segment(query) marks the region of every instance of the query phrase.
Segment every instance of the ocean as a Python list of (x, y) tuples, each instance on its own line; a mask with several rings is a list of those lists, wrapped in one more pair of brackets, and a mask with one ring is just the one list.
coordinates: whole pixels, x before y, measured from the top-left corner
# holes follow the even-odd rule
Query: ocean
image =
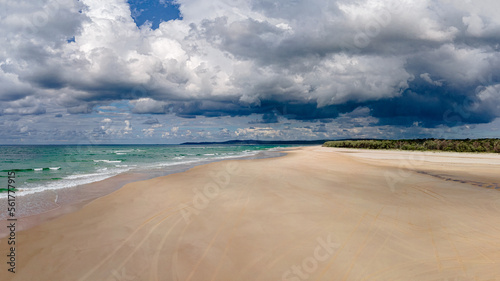
[[(265, 151), (274, 150), (284, 146), (258, 145), (43, 145), (25, 145), (21, 146), (0, 146), (0, 178), (3, 178), (2, 185), (7, 184), (8, 171), (16, 171), (16, 197), (48, 190), (54, 190), (68, 188), (99, 181), (128, 172), (149, 172), (154, 171), (166, 174), (183, 170), (189, 167), (214, 161), (235, 158), (253, 156)], [(4, 190), (0, 194), (0, 198), (5, 198), (7, 194)]]

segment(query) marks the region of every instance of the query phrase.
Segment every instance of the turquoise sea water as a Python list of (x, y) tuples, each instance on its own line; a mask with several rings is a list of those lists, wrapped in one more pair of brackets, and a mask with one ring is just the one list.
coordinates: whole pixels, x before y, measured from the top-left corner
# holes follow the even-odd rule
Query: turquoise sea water
[[(16, 171), (16, 188), (19, 189), (18, 196), (43, 191), (72, 187), (98, 181), (126, 172), (153, 170), (172, 168), (183, 165), (194, 165), (212, 161), (255, 155), (259, 152), (275, 148), (278, 146), (248, 145), (213, 145), (197, 146), (175, 145), (56, 145), (52, 146), (0, 146), (0, 179), (5, 178), (1, 181), (5, 183), (8, 171)], [(0, 198), (7, 196), (5, 192), (0, 194)]]

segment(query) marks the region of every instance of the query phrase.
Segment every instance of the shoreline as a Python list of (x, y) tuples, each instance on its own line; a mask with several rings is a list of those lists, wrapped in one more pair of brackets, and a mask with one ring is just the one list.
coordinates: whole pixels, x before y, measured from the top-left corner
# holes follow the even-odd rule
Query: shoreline
[[(284, 148), (271, 151), (268, 150), (260, 151), (254, 155), (247, 156), (229, 157), (224, 159), (208, 160), (201, 160), (196, 163), (182, 164), (164, 167), (163, 169), (146, 170), (138, 171), (128, 171), (102, 180), (81, 185), (53, 190), (47, 190), (15, 197), (18, 205), (34, 207), (33, 202), (37, 205), (35, 210), (25, 210), (20, 214), (16, 213), (17, 219), (19, 223), (18, 231), (26, 230), (69, 213), (74, 212), (80, 209), (93, 201), (106, 196), (124, 187), (126, 184), (148, 180), (178, 173), (183, 173), (194, 167), (227, 160), (240, 160), (261, 159), (281, 157), (287, 154), (282, 150), (290, 148)], [(7, 210), (7, 200), (0, 202), (0, 209)], [(4, 229), (0, 229), (0, 240), (8, 234)], [(1, 217), (0, 218), (0, 224), (6, 224), (6, 217)], [(6, 216), (6, 212), (1, 213)]]
[[(41, 201), (38, 205), (36, 210), (30, 210), (23, 212), (23, 216), (17, 216), (18, 226), (19, 231), (27, 230), (31, 228), (69, 213), (77, 211), (89, 203), (110, 194), (126, 185), (126, 184), (149, 179), (145, 174), (124, 173), (99, 181), (73, 187), (65, 188), (57, 190), (58, 192), (53, 194), (50, 190), (22, 196), (16, 198), (16, 205), (21, 206), (33, 205), (31, 202)], [(0, 240), (8, 234), (2, 229), (0, 232)], [(6, 204), (0, 204), (0, 208), (7, 210)], [(0, 223), (5, 224), (6, 220), (0, 218)], [(53, 198), (57, 196), (57, 203)]]
[[(500, 245), (500, 219), (497, 215), (500, 210), (499, 190), (477, 187), (471, 182), (500, 183), (499, 164), (486, 164), (476, 159), (464, 162), (456, 154), (447, 156), (445, 161), (429, 154), (425, 159), (414, 158), (410, 152), (398, 157), (385, 154), (384, 160), (378, 152), (349, 152), (313, 146), (288, 149), (287, 156), (264, 159), (220, 161), (194, 167), (184, 172), (127, 184), (115, 192), (92, 201), (78, 210), (17, 233), (20, 244), (18, 273), (7, 276), (7, 280), (22, 280), (35, 275), (41, 280), (58, 280), (65, 276), (77, 280), (106, 280), (126, 276), (138, 280), (286, 280), (331, 280), (342, 276), (344, 280), (460, 280), (500, 280), (500, 250), (492, 245)], [(425, 171), (462, 181), (452, 181), (419, 172)], [(0, 240), (0, 256), (6, 256), (5, 241)]]

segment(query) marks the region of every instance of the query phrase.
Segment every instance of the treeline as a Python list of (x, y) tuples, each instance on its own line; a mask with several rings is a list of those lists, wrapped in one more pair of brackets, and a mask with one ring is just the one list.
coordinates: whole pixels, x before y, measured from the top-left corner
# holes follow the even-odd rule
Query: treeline
[(408, 150), (431, 151), (469, 152), (500, 153), (500, 139), (464, 139), (457, 140), (435, 139), (414, 139), (412, 140), (353, 140), (331, 141), (325, 142), (322, 146), (327, 147), (354, 148), (365, 149), (391, 149)]

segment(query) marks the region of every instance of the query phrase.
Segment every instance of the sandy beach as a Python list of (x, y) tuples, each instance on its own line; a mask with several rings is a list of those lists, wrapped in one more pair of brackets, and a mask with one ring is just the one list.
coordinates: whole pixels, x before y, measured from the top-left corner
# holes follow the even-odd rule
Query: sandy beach
[[(500, 155), (356, 150), (316, 147), (292, 148), (285, 157), (248, 160), (228, 160), (195, 167), (185, 172), (128, 184), (113, 193), (97, 199), (77, 210), (16, 233), (16, 274), (7, 272), (8, 245), (6, 238), (0, 239), (1, 280), (274, 280), (398, 280), (425, 281), (500, 280)], [(8, 222), (2, 221), (2, 234), (6, 234)]]

